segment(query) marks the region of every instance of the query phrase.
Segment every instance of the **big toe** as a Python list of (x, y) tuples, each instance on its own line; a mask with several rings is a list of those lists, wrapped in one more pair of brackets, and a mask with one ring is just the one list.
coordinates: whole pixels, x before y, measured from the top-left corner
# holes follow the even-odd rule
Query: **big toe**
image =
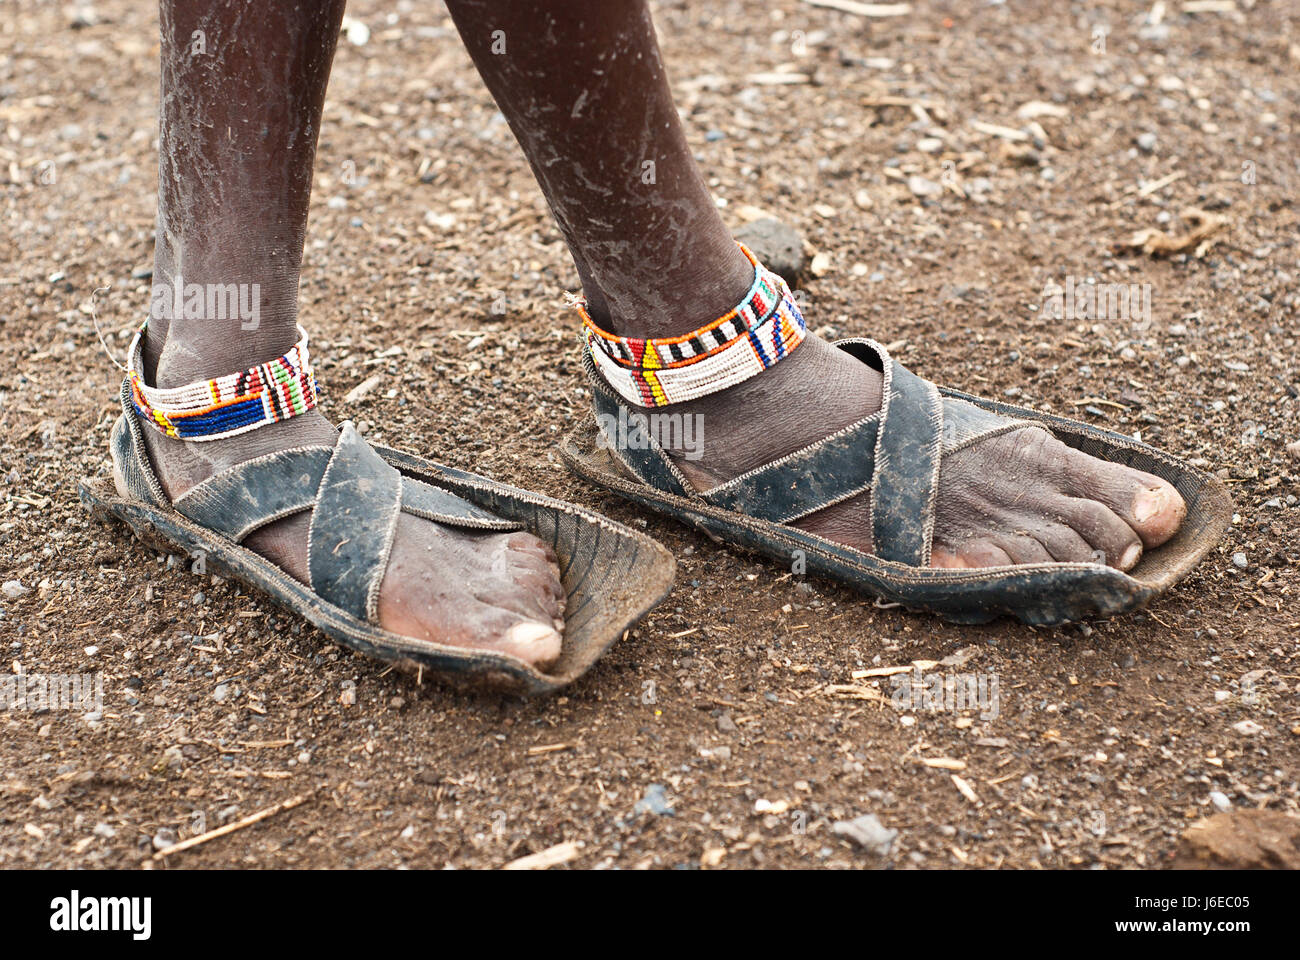
[(559, 632), (551, 625), (535, 621), (520, 621), (507, 628), (499, 643), (498, 647), (501, 651), (531, 664), (539, 669), (544, 669), (554, 663), (561, 653), (563, 641)]
[(1145, 483), (1132, 500), (1133, 527), (1148, 547), (1155, 547), (1168, 541), (1178, 530), (1187, 514), (1186, 503), (1174, 487), (1166, 481), (1148, 474), (1140, 474)]
[(1073, 493), (1102, 503), (1120, 517), (1140, 538), (1145, 548), (1152, 549), (1165, 543), (1177, 532), (1187, 514), (1186, 503), (1174, 487), (1166, 481), (1152, 474), (1094, 458), (1075, 451)]
[(544, 670), (558, 658), (561, 652), (565, 595), (553, 553), (531, 534), (478, 534), (443, 527), (415, 517), (401, 517), (378, 598), (378, 624), (395, 633), (445, 646), (482, 649), (508, 654)]

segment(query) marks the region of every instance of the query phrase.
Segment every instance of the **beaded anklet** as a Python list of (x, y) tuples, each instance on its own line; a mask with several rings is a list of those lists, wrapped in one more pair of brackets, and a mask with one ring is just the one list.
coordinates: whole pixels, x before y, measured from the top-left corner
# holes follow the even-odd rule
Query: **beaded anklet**
[(302, 327), (297, 327), (301, 338), (285, 355), (243, 371), (174, 388), (158, 388), (145, 385), (143, 376), (142, 343), (147, 320), (134, 337), (129, 350), (127, 372), (134, 406), (142, 421), (169, 437), (194, 441), (209, 441), (236, 435), (307, 412), (317, 405), (318, 394), (308, 352), (308, 335)]
[(696, 398), (732, 387), (773, 366), (802, 342), (807, 324), (784, 280), (761, 265), (748, 247), (738, 245), (755, 270), (755, 280), (740, 305), (707, 325), (683, 336), (645, 339), (615, 336), (597, 327), (579, 300), (577, 307), (583, 319), (589, 353), (607, 382), (628, 402), (644, 407), (663, 406)]

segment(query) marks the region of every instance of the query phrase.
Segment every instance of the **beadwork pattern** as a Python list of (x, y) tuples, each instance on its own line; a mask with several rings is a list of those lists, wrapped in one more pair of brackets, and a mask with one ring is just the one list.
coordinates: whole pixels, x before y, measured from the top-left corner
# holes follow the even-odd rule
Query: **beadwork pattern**
[(307, 412), (318, 404), (318, 393), (309, 357), (307, 332), (299, 326), (300, 339), (285, 355), (242, 371), (173, 388), (158, 388), (145, 385), (143, 376), (142, 347), (147, 321), (137, 333), (129, 349), (127, 374), (134, 406), (142, 421), (170, 437), (194, 441), (208, 441), (236, 435)]
[(595, 364), (609, 384), (625, 399), (642, 407), (663, 406), (703, 396), (735, 385), (771, 367), (798, 346), (806, 335), (806, 323), (785, 281), (761, 265), (748, 247), (738, 245), (755, 270), (755, 280), (739, 306), (703, 327), (679, 337), (645, 339), (615, 336), (599, 328), (579, 302), (577, 307), (583, 319), (588, 347)]

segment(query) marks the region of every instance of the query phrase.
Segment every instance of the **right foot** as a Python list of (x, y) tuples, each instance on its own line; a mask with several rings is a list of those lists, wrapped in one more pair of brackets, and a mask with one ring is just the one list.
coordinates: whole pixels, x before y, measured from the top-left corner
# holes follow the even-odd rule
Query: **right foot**
[[(1169, 541), (1186, 515), (1186, 506), (1174, 487), (1156, 476), (1080, 453), (1036, 426), (979, 440), (943, 460), (935, 503), (932, 566), (954, 568), (978, 568), (1027, 563), (1103, 561), (1124, 571), (1134, 567), (1144, 551)], [(721, 392), (661, 409), (701, 417), (708, 424), (725, 424), (725, 429), (709, 430), (698, 460), (687, 460), (681, 451), (669, 451), (686, 477), (703, 491), (817, 441), (881, 409), (883, 375), (811, 334), (790, 357), (756, 377)], [(870, 492), (864, 492), (793, 522), (795, 527), (871, 553)]]
[[(510, 654), (542, 670), (560, 656), (564, 594), (554, 553), (536, 537), (523, 532), (485, 534), (450, 528), (403, 512), (399, 519), (378, 602), (379, 627), (397, 634), (444, 645), (489, 650)], [(233, 437), (198, 443), (175, 440), (145, 426), (143, 432), (150, 459), (166, 493), (173, 500), (205, 479), (249, 459), (291, 447), (334, 444), (338, 433), (318, 410)], [(267, 525), (248, 536), (242, 543), (301, 582), (307, 583), (307, 540), (311, 511), (304, 511)]]

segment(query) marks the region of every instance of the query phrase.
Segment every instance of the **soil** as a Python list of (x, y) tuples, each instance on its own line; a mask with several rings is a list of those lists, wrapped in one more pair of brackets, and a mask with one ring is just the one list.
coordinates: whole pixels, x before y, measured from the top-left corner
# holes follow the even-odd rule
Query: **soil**
[[(0, 581), (0, 644), (6, 674), (103, 672), (103, 711), (0, 712), (0, 867), (496, 867), (540, 851), (572, 867), (1157, 867), (1169, 863), (1183, 830), (1221, 805), (1295, 815), (1299, 810), (1300, 364), (1297, 360), (1300, 17), (1287, 2), (1239, 2), (1237, 14), (1184, 14), (1181, 4), (1102, 2), (915, 3), (907, 16), (871, 20), (793, 0), (662, 2), (654, 7), (675, 88), (701, 163), (733, 227), (768, 212), (798, 229), (816, 255), (801, 295), (813, 326), (837, 335), (874, 335), (927, 378), (1133, 434), (1220, 474), (1239, 512), (1227, 537), (1185, 582), (1141, 613), (1059, 629), (950, 626), (726, 549), (577, 481), (558, 461), (555, 440), (587, 413), (572, 317), (562, 306), (577, 277), (527, 167), (438, 4), (358, 0), (349, 13), (371, 29), (366, 44), (341, 42), (322, 131), (301, 298), (331, 417), (361, 420), (370, 438), (596, 508), (661, 540), (681, 564), (674, 593), (584, 678), (555, 698), (524, 701), (456, 693), (334, 646), (285, 611), (89, 520), (75, 496), (80, 476), (103, 476), (119, 375), (95, 335), (94, 312), (117, 359), (148, 304), (156, 176), (157, 22), (147, 5), (105, 0), (85, 9), (29, 2), (0, 23), (0, 358)], [(1000, 690), (999, 711), (897, 707), (892, 678), (862, 672), (952, 657), (924, 675), (992, 674)], [(1057, 319), (1043, 311), (1045, 287), (1091, 276), (1099, 283), (1151, 284), (1151, 316)], [(1158, 257), (1118, 246), (1146, 227), (1176, 233), (1188, 207), (1225, 219), (1208, 248)], [(154, 850), (302, 796), (307, 799), (234, 833), (155, 861)], [(868, 814), (891, 842), (857, 844), (833, 824)]]

